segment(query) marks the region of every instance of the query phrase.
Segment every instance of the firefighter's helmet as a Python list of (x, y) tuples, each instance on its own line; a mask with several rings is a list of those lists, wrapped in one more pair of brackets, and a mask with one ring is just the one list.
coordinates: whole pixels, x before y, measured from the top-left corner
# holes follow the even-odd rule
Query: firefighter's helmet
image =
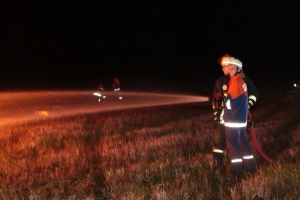
[(225, 65), (229, 65), (231, 60), (231, 57), (227, 56), (223, 56), (221, 61), (221, 65), (224, 66)]
[(230, 63), (228, 63), (236, 66), (241, 70), (242, 70), (242, 62), (239, 60), (233, 57), (230, 57)]

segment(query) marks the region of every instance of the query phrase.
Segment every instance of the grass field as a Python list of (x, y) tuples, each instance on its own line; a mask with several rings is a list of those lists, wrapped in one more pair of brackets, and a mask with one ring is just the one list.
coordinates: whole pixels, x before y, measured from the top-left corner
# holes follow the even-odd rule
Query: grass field
[(258, 153), (254, 151), (258, 171), (252, 174), (245, 172), (239, 180), (223, 172), (225, 167), (215, 167), (211, 151), (214, 131), (213, 124), (212, 111), (209, 103), (197, 103), (143, 108), (95, 114), (73, 118), (64, 118), (53, 121), (45, 121), (12, 127), (0, 128), (0, 199), (300, 199), (300, 106), (283, 100), (275, 99), (260, 101), (252, 112), (257, 139), (265, 153), (277, 162), (276, 167), (270, 164), (260, 157)]

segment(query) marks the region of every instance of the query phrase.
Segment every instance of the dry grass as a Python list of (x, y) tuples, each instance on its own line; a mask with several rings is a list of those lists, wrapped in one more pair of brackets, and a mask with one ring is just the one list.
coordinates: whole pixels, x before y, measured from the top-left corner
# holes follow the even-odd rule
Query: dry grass
[(244, 173), (240, 181), (224, 173), (223, 169), (214, 167), (211, 151), (213, 133), (212, 111), (208, 103), (178, 105), (130, 110), (90, 115), (73, 118), (67, 118), (24, 125), (17, 127), (8, 127), (0, 130), (0, 198), (5, 199), (261, 199), (300, 199), (300, 180), (299, 154), (300, 135), (300, 106), (291, 104), (285, 104), (279, 101), (271, 103), (267, 101), (257, 105), (252, 114), (255, 124), (255, 130), (259, 141), (265, 152), (278, 162), (278, 166), (273, 166), (266, 162), (255, 152), (258, 171), (254, 174)]

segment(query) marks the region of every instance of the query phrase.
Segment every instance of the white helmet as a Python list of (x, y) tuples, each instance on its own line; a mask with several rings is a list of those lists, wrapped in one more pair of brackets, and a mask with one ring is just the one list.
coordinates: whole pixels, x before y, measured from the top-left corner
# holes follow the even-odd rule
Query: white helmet
[(242, 62), (239, 60), (233, 57), (230, 57), (230, 63), (228, 63), (236, 66), (241, 70), (242, 70)]
[(222, 57), (221, 63), (222, 67), (224, 65), (229, 65), (231, 60), (231, 57), (227, 56), (223, 56), (225, 57)]

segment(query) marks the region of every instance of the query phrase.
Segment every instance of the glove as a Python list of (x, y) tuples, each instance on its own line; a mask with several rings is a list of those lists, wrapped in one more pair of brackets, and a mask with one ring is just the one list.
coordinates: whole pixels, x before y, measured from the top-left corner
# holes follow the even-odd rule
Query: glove
[(253, 127), (254, 126), (254, 122), (252, 122), (248, 120), (247, 121), (247, 129)]
[(250, 98), (248, 100), (248, 109), (249, 109), (255, 105), (256, 101), (254, 99)]
[(250, 109), (254, 104), (253, 105), (253, 100), (249, 99), (248, 102), (248, 109)]
[(219, 109), (215, 109), (213, 115), (214, 113), (214, 121), (215, 121), (220, 124), (223, 124), (224, 123), (223, 119), (224, 109), (222, 108), (217, 108)]

